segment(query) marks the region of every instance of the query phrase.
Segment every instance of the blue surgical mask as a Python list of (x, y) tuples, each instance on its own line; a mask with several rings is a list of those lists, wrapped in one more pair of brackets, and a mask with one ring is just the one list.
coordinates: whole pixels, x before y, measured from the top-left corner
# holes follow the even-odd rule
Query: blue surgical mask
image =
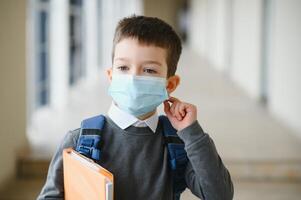
[(119, 74), (113, 74), (111, 84), (108, 91), (110, 95), (117, 104), (119, 108), (130, 114), (131, 114), (137, 117), (152, 111), (156, 109), (164, 100), (168, 99), (168, 94), (166, 88), (166, 80), (165, 78), (145, 76), (139, 76)]

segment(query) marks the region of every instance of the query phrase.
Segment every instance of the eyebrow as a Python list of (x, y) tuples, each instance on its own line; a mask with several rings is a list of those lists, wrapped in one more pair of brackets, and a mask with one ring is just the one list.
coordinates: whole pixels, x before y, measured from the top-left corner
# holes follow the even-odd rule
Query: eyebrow
[(128, 59), (124, 58), (115, 58), (114, 61), (120, 60), (123, 61), (128, 61)]
[(150, 60), (149, 61), (145, 61), (142, 63), (147, 64), (156, 64), (160, 66), (161, 66), (163, 65), (159, 62)]
[[(146, 60), (148, 61), (144, 61), (143, 64), (156, 64), (162, 66), (162, 64), (160, 62), (151, 60)], [(121, 58), (123, 57), (114, 59), (114, 61), (120, 60), (121, 61), (128, 61), (128, 59), (126, 58)]]

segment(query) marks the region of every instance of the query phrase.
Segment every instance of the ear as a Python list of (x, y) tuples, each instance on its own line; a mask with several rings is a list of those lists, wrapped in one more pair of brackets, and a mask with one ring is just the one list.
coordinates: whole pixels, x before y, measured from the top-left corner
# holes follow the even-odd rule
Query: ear
[(172, 93), (177, 87), (180, 83), (180, 77), (177, 75), (176, 75), (169, 77), (167, 80), (167, 85), (166, 87), (168, 94)]
[(112, 75), (113, 71), (111, 70), (113, 70), (111, 66), (110, 69), (109, 67), (106, 71), (106, 74), (110, 82), (111, 82), (112, 78)]

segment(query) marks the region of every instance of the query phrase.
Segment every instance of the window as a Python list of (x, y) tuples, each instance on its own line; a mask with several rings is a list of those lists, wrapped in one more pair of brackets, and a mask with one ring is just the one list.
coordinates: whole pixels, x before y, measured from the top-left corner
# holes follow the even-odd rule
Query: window
[(36, 17), (36, 22), (37, 26), (36, 33), (36, 61), (37, 65), (36, 66), (36, 75), (35, 79), (36, 87), (36, 95), (35, 93), (36, 101), (36, 106), (39, 107), (49, 104), (49, 94), (50, 90), (49, 85), (49, 47), (49, 41), (48, 37), (49, 29), (49, 23), (48, 0), (39, 0), (38, 3)]
[(85, 72), (83, 66), (83, 58), (82, 29), (82, 1), (80, 0), (70, 0), (70, 14), (69, 18), (70, 40), (70, 69), (69, 80), (69, 84), (72, 85), (83, 76)]

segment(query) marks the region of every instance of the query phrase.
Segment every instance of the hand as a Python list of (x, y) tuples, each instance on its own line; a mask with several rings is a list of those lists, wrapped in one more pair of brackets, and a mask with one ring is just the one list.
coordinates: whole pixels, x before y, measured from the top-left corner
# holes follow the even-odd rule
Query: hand
[[(182, 102), (176, 98), (172, 97), (171, 96), (168, 100), (164, 101), (164, 111), (166, 114), (172, 125), (175, 129), (179, 131), (187, 127), (193, 123), (197, 120), (197, 110), (196, 106), (193, 105), (188, 103)], [(171, 105), (169, 103), (170, 101)]]

